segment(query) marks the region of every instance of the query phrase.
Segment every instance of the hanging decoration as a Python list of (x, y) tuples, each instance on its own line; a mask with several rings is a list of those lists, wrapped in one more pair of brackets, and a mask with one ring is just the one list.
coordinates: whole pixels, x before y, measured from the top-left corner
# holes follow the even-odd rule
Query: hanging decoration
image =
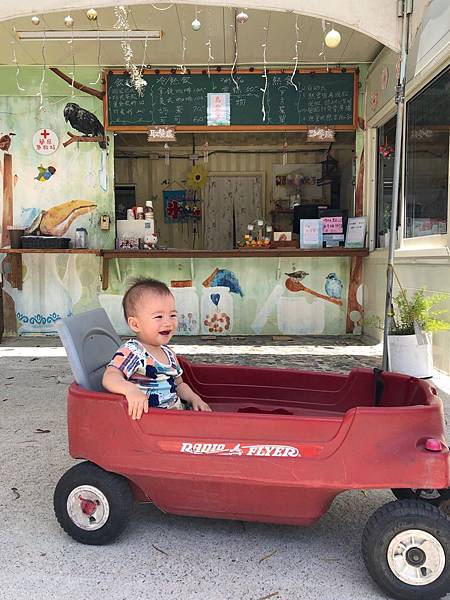
[(169, 166), (170, 164), (170, 148), (167, 142), (164, 145), (164, 158), (165, 166)]
[[(130, 77), (131, 85), (141, 97), (143, 95), (143, 91), (147, 83), (143, 78), (139, 69), (132, 61), (133, 57), (133, 52), (130, 43), (125, 39), (121, 39), (121, 45), (124, 57), (125, 67)], [(126, 32), (131, 31), (131, 28), (128, 19), (128, 14), (127, 9), (123, 6), (117, 6), (113, 9), (117, 20), (113, 26), (115, 30)]]
[(208, 48), (208, 52), (207, 71), (208, 77), (210, 77), (210, 69), (211, 61), (215, 60), (212, 54), (211, 42), (212, 32), (212, 17), (211, 8), (208, 8), (208, 40), (206, 44)]
[(263, 121), (266, 121), (266, 110), (265, 106), (267, 87), (268, 87), (267, 66), (266, 55), (268, 35), (270, 26), (271, 12), (269, 12), (267, 23), (267, 26), (263, 29), (265, 29), (265, 37), (264, 44), (262, 44), (263, 52), (263, 58), (264, 72), (262, 77), (265, 81), (264, 88), (259, 88), (262, 93), (262, 97), (261, 101), (262, 103), (262, 107)]
[(40, 22), (40, 17), (36, 15), (34, 16), (32, 16), (31, 21), (33, 25), (38, 26), (39, 26)]
[(208, 141), (205, 141), (203, 148), (203, 160), (204, 164), (208, 164), (209, 160), (209, 146)]
[(341, 36), (339, 32), (334, 29), (334, 27), (332, 27), (332, 29), (326, 34), (325, 39), (325, 43), (327, 47), (333, 49), (339, 46), (339, 45), (341, 41)]
[(91, 8), (92, 9), (87, 10), (86, 15), (89, 21), (97, 21), (98, 17), (97, 11), (95, 9)]
[(295, 45), (295, 55), (293, 58), (295, 62), (292, 74), (290, 80), (291, 85), (298, 91), (298, 86), (293, 82), (297, 70), (299, 58), (299, 54), (298, 47), (300, 43), (301, 45), (301, 40), (299, 40), (299, 32), (298, 19), (298, 15), (296, 15), (295, 26), (295, 34), (296, 38)]
[(326, 28), (326, 24), (325, 19), (322, 19), (321, 22), (323, 36), (321, 48), (321, 52), (319, 53), (319, 57), (322, 57), (324, 62), (327, 62), (326, 56), (325, 45)]
[(288, 152), (287, 154), (288, 144), (286, 140), (285, 139), (283, 146), (282, 164), (283, 166), (287, 164), (288, 160)]
[(74, 23), (74, 19), (69, 15), (67, 15), (64, 19), (64, 25), (68, 28), (70, 29), (73, 28)]
[(179, 66), (181, 74), (185, 74), (187, 69), (186, 68), (185, 64), (186, 46), (187, 37), (184, 35), (183, 28), (178, 9), (178, 6), (175, 6), (179, 28), (181, 40), (182, 48), (182, 56), (181, 63)]
[(385, 142), (385, 144), (380, 145), (379, 148), (379, 154), (385, 158), (390, 158), (394, 156), (395, 151), (395, 147), (392, 145)]
[(245, 24), (248, 20), (248, 15), (245, 11), (241, 10), (236, 16), (236, 21), (240, 24)]
[(46, 60), (46, 44), (45, 33), (44, 36), (41, 51), (43, 63), (42, 70), (42, 74), (38, 93), (35, 95), (38, 95), (40, 99), (39, 112), (40, 112), (44, 109), (43, 102), (44, 104), (43, 89), (46, 73), (46, 67), (47, 69)]
[(164, 222), (168, 224), (183, 223), (194, 220), (198, 220), (201, 216), (201, 211), (196, 202), (195, 193), (193, 193), (188, 190), (182, 189), (184, 190), (164, 190), (163, 193), (164, 215)]
[(97, 78), (94, 82), (90, 82), (89, 86), (90, 85), (96, 85), (99, 83), (102, 76), (101, 59), (101, 45), (100, 32), (99, 27), (98, 20), (95, 20), (97, 28), (97, 60), (98, 74)]
[(236, 23), (233, 24), (229, 26), (234, 29), (234, 49), (235, 53), (234, 56), (234, 60), (231, 71), (231, 78), (238, 91), (239, 89), (239, 85), (237, 81), (234, 76), (235, 72), (236, 72), (236, 68), (238, 57), (238, 49), (237, 30)]
[(197, 191), (202, 189), (206, 183), (208, 175), (208, 172), (204, 166), (200, 165), (194, 165), (188, 173), (187, 178), (186, 185), (188, 189), (192, 190)]
[[(16, 66), (16, 86), (19, 92), (20, 91), (25, 91), (25, 89), (21, 86), (19, 82), (20, 70), (20, 66), (17, 59), (15, 49), (13, 49), (13, 62)], [(15, 32), (15, 27), (14, 30)]]
[(195, 7), (195, 17), (191, 24), (192, 29), (195, 31), (199, 31), (201, 27), (201, 23), (199, 19), (198, 18), (198, 9), (196, 5)]

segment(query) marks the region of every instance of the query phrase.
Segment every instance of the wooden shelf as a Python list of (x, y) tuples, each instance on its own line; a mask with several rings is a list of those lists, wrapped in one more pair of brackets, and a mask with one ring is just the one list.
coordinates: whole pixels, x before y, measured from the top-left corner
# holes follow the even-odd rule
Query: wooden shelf
[(100, 255), (100, 251), (96, 249), (69, 249), (47, 248), (35, 248), (31, 249), (24, 248), (18, 249), (4, 248), (0, 248), (0, 254), (6, 254), (10, 256), (11, 266), (11, 279), (10, 283), (13, 288), (21, 290), (22, 289), (23, 279), (22, 266), (23, 268), (22, 255), (25, 254), (90, 254), (98, 256)]

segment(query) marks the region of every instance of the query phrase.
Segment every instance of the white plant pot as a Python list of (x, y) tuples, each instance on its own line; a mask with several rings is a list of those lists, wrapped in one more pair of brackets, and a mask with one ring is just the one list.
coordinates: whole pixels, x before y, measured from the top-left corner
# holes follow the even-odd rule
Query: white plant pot
[(390, 370), (420, 378), (432, 377), (433, 372), (432, 339), (431, 333), (423, 332), (427, 343), (419, 345), (416, 335), (388, 335), (388, 346)]

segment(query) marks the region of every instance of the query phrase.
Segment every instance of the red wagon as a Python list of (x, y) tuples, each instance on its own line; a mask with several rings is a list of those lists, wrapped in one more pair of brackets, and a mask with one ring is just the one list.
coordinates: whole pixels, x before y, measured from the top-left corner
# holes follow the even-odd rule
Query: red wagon
[(166, 513), (302, 525), (314, 524), (328, 509), (337, 494), (350, 489), (392, 489), (398, 500), (379, 508), (369, 520), (363, 535), (363, 558), (372, 577), (391, 596), (407, 600), (440, 598), (450, 590), (450, 571), (446, 560), (450, 555), (450, 520), (436, 505), (447, 496), (449, 485), (449, 451), (445, 441), (442, 403), (431, 384), (403, 375), (355, 368), (349, 375), (230, 366), (194, 365), (182, 359), (183, 379), (210, 405), (214, 412), (171, 411), (153, 408), (137, 422), (128, 418), (126, 398), (72, 384), (68, 396), (69, 447), (72, 458), (87, 460), (74, 466), (61, 478), (55, 490), (54, 507), (62, 528), (75, 539), (85, 544), (105, 544), (116, 538), (126, 526), (134, 502), (152, 502)]

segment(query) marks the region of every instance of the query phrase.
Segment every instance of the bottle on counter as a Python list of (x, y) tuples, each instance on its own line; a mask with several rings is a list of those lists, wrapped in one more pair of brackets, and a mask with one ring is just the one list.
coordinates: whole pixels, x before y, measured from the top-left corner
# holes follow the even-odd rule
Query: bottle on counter
[(146, 201), (145, 214), (145, 220), (154, 220), (154, 214), (153, 203), (150, 199), (149, 201)]

